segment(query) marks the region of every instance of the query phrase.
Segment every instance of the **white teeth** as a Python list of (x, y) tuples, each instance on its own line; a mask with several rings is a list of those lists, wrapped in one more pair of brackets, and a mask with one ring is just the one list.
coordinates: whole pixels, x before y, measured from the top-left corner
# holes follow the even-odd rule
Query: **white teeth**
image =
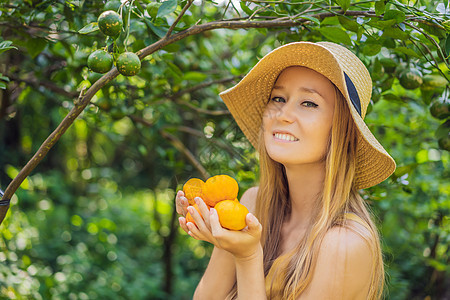
[(293, 136), (289, 134), (275, 133), (274, 137), (275, 136), (278, 139), (289, 141), (298, 141), (298, 139)]

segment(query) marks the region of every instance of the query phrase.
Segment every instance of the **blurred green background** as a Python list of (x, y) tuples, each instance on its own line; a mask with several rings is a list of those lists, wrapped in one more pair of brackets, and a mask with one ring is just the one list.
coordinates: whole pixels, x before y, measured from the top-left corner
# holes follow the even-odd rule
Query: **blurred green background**
[[(374, 212), (381, 235), (387, 274), (386, 299), (450, 299), (449, 236), (450, 189), (449, 172), (449, 74), (450, 30), (448, 1), (338, 1), (264, 1), (230, 2), (196, 1), (174, 29), (176, 33), (198, 24), (226, 19), (262, 21), (300, 20), (298, 26), (281, 25), (269, 28), (218, 29), (189, 36), (146, 57), (139, 75), (132, 77), (119, 76), (100, 90), (90, 104), (12, 197), (10, 210), (0, 227), (0, 299), (190, 299), (208, 261), (211, 245), (189, 238), (179, 227), (174, 205), (175, 193), (187, 179), (223, 173), (236, 177), (241, 193), (258, 182), (257, 157), (217, 94), (236, 83), (263, 56), (275, 47), (293, 41), (333, 41), (348, 46), (364, 61), (373, 76), (373, 98), (365, 121), (399, 166), (394, 175), (379, 185), (361, 192)], [(92, 23), (104, 9), (104, 1), (2, 1), (0, 8), (0, 188), (5, 188), (67, 114), (82, 87), (88, 88), (102, 76), (87, 70), (87, 57), (93, 51), (113, 44), (97, 30), (82, 35), (79, 30)], [(115, 44), (119, 51), (137, 51), (161, 39), (187, 2), (172, 0), (162, 2), (139, 0), (132, 3), (130, 19), (123, 14), (130, 33), (123, 32)], [(124, 13), (130, 11), (130, 3), (122, 0)]]

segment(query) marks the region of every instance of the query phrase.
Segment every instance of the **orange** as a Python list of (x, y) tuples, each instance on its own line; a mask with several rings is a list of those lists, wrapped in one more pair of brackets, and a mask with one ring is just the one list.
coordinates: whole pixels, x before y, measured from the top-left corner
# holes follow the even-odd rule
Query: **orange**
[[(191, 222), (195, 224), (196, 226), (196, 224), (193, 218), (189, 212), (188, 212), (186, 216), (186, 223), (189, 222)], [(200, 215), (201, 216), (202, 216), (199, 208), (197, 204), (194, 204), (193, 206), (197, 211)], [(209, 205), (208, 208), (209, 210)]]
[(222, 227), (232, 230), (241, 230), (246, 227), (246, 216), (249, 212), (247, 208), (239, 202), (234, 200), (225, 200), (216, 204), (215, 208), (217, 211), (219, 217), (219, 221)]
[(233, 178), (227, 175), (217, 175), (209, 178), (205, 183), (203, 189), (203, 199), (207, 205), (213, 207), (219, 202), (225, 200), (232, 200), (237, 198), (239, 188), (237, 181)]
[(203, 187), (205, 183), (200, 179), (196, 178), (191, 178), (184, 184), (183, 189), (185, 196), (188, 200), (190, 205), (194, 205), (195, 204), (194, 197), (198, 197), (202, 198), (202, 193)]

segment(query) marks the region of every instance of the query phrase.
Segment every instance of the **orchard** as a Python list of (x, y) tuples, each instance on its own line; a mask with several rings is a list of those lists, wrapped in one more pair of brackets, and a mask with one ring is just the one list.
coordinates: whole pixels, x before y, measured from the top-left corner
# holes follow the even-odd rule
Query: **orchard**
[[(257, 155), (233, 120), (218, 94), (239, 81), (257, 61), (275, 47), (294, 41), (331, 41), (348, 47), (365, 63), (373, 80), (372, 100), (365, 118), (369, 128), (396, 160), (397, 168), (394, 174), (380, 185), (363, 191), (363, 197), (378, 218), (387, 275), (385, 299), (450, 299), (449, 283), (450, 147), (450, 8), (448, 2), (427, 0), (356, 1), (352, 0), (308, 1), (255, 0), (251, 1), (113, 0), (52, 1), (48, 0), (11, 0), (0, 3), (0, 188), (0, 299), (191, 299), (212, 250), (210, 245), (187, 237), (179, 227), (174, 201), (176, 193), (192, 178), (198, 178), (191, 187), (192, 201), (198, 191), (209, 190), (207, 200), (217, 211), (247, 213), (238, 203), (243, 192), (258, 183)], [(233, 194), (219, 198), (220, 187), (207, 184), (213, 174), (229, 174), (236, 183)]]

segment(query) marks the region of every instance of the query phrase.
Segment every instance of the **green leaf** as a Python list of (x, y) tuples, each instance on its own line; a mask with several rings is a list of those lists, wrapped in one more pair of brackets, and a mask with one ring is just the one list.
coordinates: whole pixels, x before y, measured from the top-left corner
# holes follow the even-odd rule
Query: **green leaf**
[(408, 33), (407, 33), (396, 27), (388, 27), (383, 30), (383, 36), (391, 37), (394, 38), (402, 40), (407, 40), (409, 36)]
[(251, 14), (252, 16), (253, 12), (247, 5), (246, 6), (244, 1), (243, 1), (241, 1), (240, 4), (241, 9), (250, 16)]
[(174, 75), (179, 78), (181, 78), (183, 77), (183, 73), (180, 68), (176, 65), (170, 62), (167, 62), (167, 64), (169, 68), (169, 70), (171, 70), (173, 75)]
[(314, 17), (310, 16), (301, 16), (300, 19), (303, 19), (308, 20), (318, 25), (320, 25), (320, 20)]
[(0, 82), (0, 89), (6, 89), (7, 86), (6, 83), (2, 82)]
[(0, 43), (0, 53), (4, 52), (11, 49), (16, 49), (17, 51), (17, 47), (13, 46), (11, 46), (12, 42), (13, 41), (4, 41)]
[(394, 20), (397, 22), (395, 23), (400, 23), (404, 21), (406, 17), (404, 12), (403, 12), (399, 10), (389, 10), (385, 12), (383, 19), (386, 20)]
[(345, 11), (347, 11), (350, 5), (350, 0), (335, 0), (338, 5), (342, 7), (341, 8)]
[(381, 51), (382, 45), (378, 44), (365, 44), (362, 51), (363, 53), (364, 54), (368, 56), (373, 56), (377, 54)]
[(391, 93), (385, 93), (387, 94), (383, 94), (382, 96), (384, 100), (395, 101), (400, 101), (401, 103), (401, 99), (398, 95)]
[(93, 22), (85, 26), (78, 31), (78, 33), (83, 34), (87, 34), (98, 30), (98, 24), (97, 22)]
[(145, 17), (144, 21), (148, 26), (158, 37), (162, 38), (166, 35), (167, 31), (167, 29), (163, 29), (154, 25), (151, 21), (146, 18)]
[(371, 26), (379, 29), (383, 29), (388, 27), (392, 27), (396, 22), (396, 20), (379, 20), (375, 18), (372, 18), (367, 24)]
[(32, 38), (28, 40), (27, 40), (25, 45), (28, 51), (32, 58), (34, 58), (44, 50), (47, 45), (47, 41), (45, 39), (39, 38)]
[(319, 32), (325, 37), (329, 40), (338, 43), (342, 43), (348, 45), (352, 45), (352, 44), (351, 40), (348, 34), (342, 29), (338, 27), (320, 27), (322, 28), (318, 28)]
[(450, 130), (450, 120), (448, 120), (442, 124), (436, 129), (435, 133), (435, 137), (438, 139), (446, 137), (449, 134)]
[(168, 0), (162, 3), (163, 4), (159, 7), (156, 18), (157, 17), (163, 17), (175, 11), (177, 7), (177, 0)]
[(375, 11), (377, 16), (378, 16), (382, 15), (385, 11), (386, 6), (384, 0), (380, 0), (382, 1), (376, 1), (375, 6)]
[(399, 52), (407, 55), (408, 56), (417, 57), (415, 58), (419, 58), (423, 57), (410, 48), (402, 47), (397, 47), (393, 50), (396, 52)]
[(1, 74), (0, 72), (0, 80), (7, 82), (11, 81), (10, 80), (7, 76), (3, 76), (2, 72)]
[(339, 16), (338, 19), (342, 26), (346, 29), (354, 32), (358, 32), (358, 30), (360, 27), (360, 25), (354, 20), (343, 16)]
[(337, 16), (332, 16), (334, 17), (327, 17), (322, 20), (321, 25), (340, 25), (340, 24), (339, 20)]
[(205, 74), (199, 72), (191, 71), (193, 72), (188, 72), (184, 74), (183, 78), (184, 80), (188, 80), (200, 82), (205, 80), (208, 76)]
[(156, 19), (157, 14), (159, 9), (162, 3), (152, 2), (148, 4), (146, 8), (147, 10), (147, 11), (152, 18), (152, 19)]

